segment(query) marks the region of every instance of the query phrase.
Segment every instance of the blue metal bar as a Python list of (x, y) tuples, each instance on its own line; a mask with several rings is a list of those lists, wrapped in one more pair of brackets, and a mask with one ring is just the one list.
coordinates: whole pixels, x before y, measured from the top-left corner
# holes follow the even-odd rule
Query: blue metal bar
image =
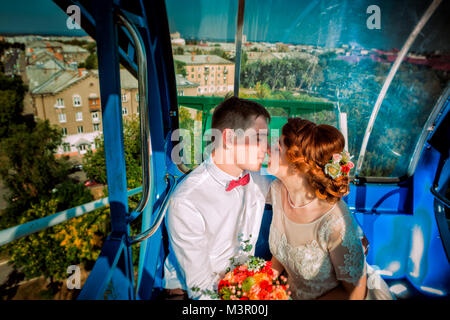
[(84, 285), (78, 297), (79, 300), (100, 300), (104, 299), (104, 293), (113, 276), (114, 271), (125, 248), (125, 238), (119, 239), (111, 239), (108, 237), (95, 264), (93, 269), (90, 274), (88, 279)]
[(106, 0), (102, 0), (99, 4), (93, 7), (96, 23), (97, 37), (97, 49), (99, 73), (101, 102), (102, 107), (103, 129), (107, 178), (109, 190), (109, 196), (111, 208), (111, 214), (112, 232), (116, 232), (127, 233), (126, 217), (128, 210), (128, 200), (126, 194), (127, 187), (126, 178), (126, 170), (124, 153), (123, 132), (119, 62), (117, 38), (117, 30), (114, 24), (112, 1)]
[(242, 41), (243, 31), (244, 16), (245, 6), (245, 0), (239, 0), (238, 11), (236, 23), (236, 34), (235, 39), (236, 45), (235, 68), (234, 91), (234, 96), (238, 97), (239, 95), (240, 76), (241, 54)]
[[(175, 79), (173, 65), (173, 63), (167, 63), (171, 58), (170, 42), (168, 47), (164, 47), (165, 41), (169, 41), (169, 31), (164, 1), (150, 1), (144, 3), (143, 16), (146, 24), (146, 28), (139, 29), (147, 55), (147, 73), (148, 85), (146, 93), (149, 106), (150, 135), (152, 144), (152, 162), (155, 169), (151, 178), (154, 182), (155, 188), (150, 200), (153, 201), (164, 193), (166, 186), (165, 180), (166, 172), (166, 152), (171, 152), (166, 149), (165, 143), (169, 120), (169, 112), (166, 110), (176, 101), (167, 101), (170, 99), (166, 93), (170, 85), (174, 86), (170, 97), (176, 92), (174, 83), (169, 83), (165, 77), (165, 73), (172, 76), (168, 79)], [(150, 297), (153, 288), (145, 281), (140, 281), (144, 275), (154, 279), (156, 275), (156, 266), (158, 262), (153, 255), (147, 255), (147, 251), (156, 251), (159, 253), (162, 247), (160, 243), (147, 242), (154, 237), (141, 242), (139, 261), (138, 280), (137, 287), (138, 297)], [(146, 208), (142, 216), (142, 231), (147, 230), (152, 224), (157, 217), (153, 210)]]
[[(97, 200), (72, 208), (59, 212), (49, 216), (38, 219), (16, 226), (6, 229), (0, 231), (0, 246), (1, 246), (25, 236), (41, 231), (45, 229), (67, 221), (73, 218), (78, 217), (95, 210), (107, 206), (110, 198), (106, 197), (101, 199)], [(142, 191), (142, 187), (138, 187), (127, 192), (128, 197), (139, 193)]]
[[(104, 143), (105, 147), (105, 155), (111, 214), (112, 233), (105, 245), (109, 245), (109, 241), (117, 241), (117, 239), (126, 239), (129, 235), (129, 226), (127, 222), (128, 206), (126, 172), (123, 136), (123, 128), (118, 47), (118, 32), (114, 17), (115, 8), (112, 0), (101, 0), (92, 8), (96, 24), (96, 34), (100, 89), (102, 109)], [(123, 253), (124, 263), (119, 264), (112, 277), (111, 282), (113, 288), (121, 288), (120, 292), (125, 294), (127, 299), (134, 300), (134, 284), (133, 267), (129, 258), (131, 254), (131, 246), (124, 246)], [(105, 277), (100, 274), (88, 278), (87, 283), (100, 281), (97, 277)], [(123, 290), (124, 285), (128, 290)]]

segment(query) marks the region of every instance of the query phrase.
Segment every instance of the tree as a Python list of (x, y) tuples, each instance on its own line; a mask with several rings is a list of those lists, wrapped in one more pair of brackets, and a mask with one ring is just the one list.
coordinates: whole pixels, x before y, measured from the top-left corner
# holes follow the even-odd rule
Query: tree
[(177, 55), (184, 55), (184, 49), (181, 47), (176, 47), (174, 50), (174, 54)]
[(223, 58), (229, 60), (231, 60), (231, 57), (222, 49), (218, 47), (216, 47), (208, 53), (211, 55), (215, 55)]
[(23, 101), (27, 88), (20, 77), (16, 76), (12, 78), (7, 77), (2, 73), (0, 73), (0, 141), (9, 135), (12, 127), (18, 124), (24, 123), (26, 119), (22, 116), (23, 108), (24, 108)]
[(85, 68), (89, 70), (95, 69), (99, 69), (98, 68), (97, 54), (94, 52), (92, 52), (86, 59), (84, 63), (80, 63), (79, 67)]
[(188, 130), (190, 134), (190, 140), (191, 144), (190, 153), (190, 160), (189, 158), (190, 163), (184, 164), (186, 165), (190, 168), (196, 167), (195, 162), (195, 151), (202, 151), (200, 150), (195, 150), (194, 145), (194, 119), (191, 114), (188, 108), (181, 106), (180, 105), (179, 110), (179, 128), (182, 129)]
[[(50, 280), (50, 288), (57, 289), (61, 286), (61, 280), (67, 278), (67, 268), (71, 265), (82, 265), (92, 266), (98, 257), (103, 241), (110, 230), (108, 208), (102, 208), (66, 222), (22, 238), (6, 246), (6, 250), (15, 268), (20, 268), (27, 278), (42, 276)], [(57, 198), (48, 200), (42, 200), (37, 204), (32, 205), (19, 220), (21, 224), (51, 215), (57, 212), (59, 204)], [(76, 205), (82, 204), (83, 198), (74, 199)]]
[(8, 207), (4, 210), (0, 224), (0, 229), (6, 228), (17, 225), (25, 212), (42, 201), (48, 201), (56, 195), (60, 198), (61, 203), (58, 209), (63, 210), (71, 205), (70, 199), (75, 197), (68, 192), (64, 195), (58, 192), (59, 188), (62, 192), (69, 190), (74, 191), (86, 198), (86, 191), (78, 186), (71, 186), (72, 181), (68, 177), (71, 165), (66, 157), (56, 158), (55, 154), (62, 141), (62, 134), (59, 128), (50, 125), (48, 121), (36, 120), (22, 116), (23, 106), (23, 98), (27, 89), (19, 78), (8, 79), (0, 73), (0, 101), (5, 103), (0, 103), (0, 118), (2, 122), (2, 132), (0, 139), (0, 177), (3, 183), (9, 190), (9, 194), (7, 198)]
[(183, 77), (186, 77), (187, 75), (186, 68), (186, 64), (183, 62), (176, 60), (174, 60), (175, 68), (175, 73), (183, 75)]
[(51, 127), (48, 121), (38, 120), (34, 128), (30, 130), (25, 124), (17, 125), (11, 130), (9, 137), (3, 139), (0, 144), (0, 176), (3, 182), (10, 192), (8, 199), (8, 206), (5, 210), (1, 223), (5, 228), (12, 224), (16, 224), (17, 220), (22, 213), (41, 200), (49, 200), (56, 185), (68, 179), (70, 164), (65, 158), (55, 158), (55, 154), (56, 150), (61, 143), (61, 131), (55, 127)]
[(256, 93), (255, 98), (260, 99), (270, 99), (272, 95), (269, 86), (266, 84), (265, 83), (261, 84), (261, 82), (258, 82), (255, 87)]
[[(126, 166), (127, 184), (128, 188), (134, 188), (140, 186), (142, 182), (141, 158), (140, 153), (140, 137), (139, 122), (137, 118), (133, 116), (124, 120), (124, 135), (125, 157)], [(88, 150), (82, 161), (83, 161), (83, 168), (86, 173), (88, 178), (103, 184), (107, 184), (105, 153), (105, 151), (103, 135), (96, 139), (97, 151)]]

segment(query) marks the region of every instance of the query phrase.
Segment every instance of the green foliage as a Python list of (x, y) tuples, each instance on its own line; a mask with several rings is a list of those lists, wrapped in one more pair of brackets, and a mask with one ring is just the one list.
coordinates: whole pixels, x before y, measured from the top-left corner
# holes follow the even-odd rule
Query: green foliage
[(0, 41), (0, 56), (2, 56), (4, 51), (5, 50), (11, 48), (18, 48), (24, 51), (25, 49), (25, 44), (21, 43), (16, 43), (18, 42), (12, 43), (4, 41)]
[(61, 143), (61, 131), (55, 127), (50, 126), (48, 121), (38, 120), (34, 128), (30, 129), (24, 124), (14, 126), (10, 131), (10, 135), (0, 142), (0, 176), (4, 184), (9, 190), (8, 205), (1, 220), (1, 226), (6, 227), (16, 223), (20, 215), (34, 204), (38, 203), (42, 200), (46, 200), (50, 199), (52, 191), (56, 185), (68, 179), (70, 164), (65, 158), (55, 158), (55, 153), (57, 148)]
[[(0, 229), (6, 228), (38, 219), (92, 200), (92, 196), (84, 185), (72, 182), (68, 177), (71, 164), (66, 157), (56, 158), (55, 153), (62, 140), (61, 130), (48, 122), (22, 116), (23, 106), (23, 98), (27, 89), (19, 78), (7, 78), (0, 74), (0, 118), (2, 122), (2, 135), (0, 139), (0, 177), (3, 183), (9, 190), (7, 199), (8, 205), (2, 214)], [(93, 233), (97, 232), (97, 238), (101, 240), (101, 224), (96, 220), (99, 215), (94, 212), (88, 215), (20, 239), (2, 247), (1, 250), (11, 257), (15, 267), (21, 269), (28, 278), (43, 275), (53, 280), (65, 277), (68, 265), (94, 260), (100, 248)], [(61, 245), (62, 240), (58, 238), (58, 232), (72, 225), (78, 230), (79, 236), (73, 233), (74, 238), (71, 244), (75, 243), (77, 250), (69, 249)], [(92, 230), (90, 223), (96, 225)]]
[(318, 85), (322, 79), (320, 78), (321, 72), (320, 67), (316, 66), (315, 72), (310, 72), (311, 64), (308, 60), (300, 58), (286, 59), (274, 59), (266, 62), (258, 61), (248, 64), (246, 62), (246, 54), (242, 56), (243, 61), (242, 66), (242, 71), (240, 76), (241, 86), (248, 88), (253, 88), (259, 82), (268, 85), (271, 90), (282, 89), (292, 89), (296, 88), (303, 89), (307, 89), (314, 85)]
[(92, 52), (86, 59), (84, 63), (80, 63), (79, 67), (81, 68), (85, 68), (89, 70), (96, 69), (98, 69), (98, 65), (97, 54), (94, 52)]
[[(61, 41), (62, 42), (65, 44), (77, 46), (84, 47), (91, 44), (93, 43), (90, 43), (86, 40), (74, 39), (71, 40)], [(94, 46), (95, 44), (95, 42), (93, 42)]]
[(210, 53), (207, 54), (214, 55), (215, 55), (223, 58), (229, 60), (231, 60), (231, 57), (222, 49), (218, 47), (216, 47), (212, 50), (208, 52)]
[(85, 172), (88, 178), (102, 184), (106, 184), (107, 182), (106, 168), (105, 153), (103, 136), (95, 138), (95, 145), (97, 146), (95, 152), (89, 149), (85, 155), (82, 160), (83, 165), (83, 169)]
[[(16, 268), (20, 268), (27, 278), (37, 277), (43, 275), (47, 278), (59, 279), (65, 276), (59, 266), (64, 264), (66, 268), (72, 264), (65, 255), (64, 248), (60, 246), (58, 242), (54, 240), (54, 230), (49, 228), (41, 232), (36, 233), (20, 239), (8, 245), (7, 250), (11, 260), (14, 264)], [(39, 204), (33, 205), (31, 209), (27, 210), (23, 216), (19, 218), (19, 223), (24, 223), (56, 213), (57, 200), (41, 200)]]
[(196, 166), (195, 161), (195, 152), (197, 151), (198, 152), (202, 150), (195, 150), (194, 145), (194, 126), (195, 120), (188, 108), (181, 106), (179, 108), (179, 128), (189, 130), (190, 134), (191, 151), (190, 154), (190, 163), (185, 163), (189, 168), (193, 168)]
[(176, 47), (174, 50), (174, 55), (184, 55), (184, 49), (181, 47)]
[[(52, 281), (59, 281), (67, 278), (67, 269), (69, 265), (92, 264), (96, 260), (100, 252), (102, 241), (109, 230), (109, 216), (104, 209), (100, 209), (83, 216), (69, 220), (69, 221), (22, 238), (6, 246), (6, 251), (14, 264), (15, 268), (20, 268), (27, 278), (42, 276)], [(58, 204), (58, 199), (51, 199), (49, 200), (41, 200), (39, 204), (34, 204), (20, 217), (19, 222), (21, 224), (51, 215), (57, 212)], [(82, 204), (83, 198), (74, 198), (73, 200), (76, 205)]]
[[(139, 122), (136, 116), (131, 116), (124, 120), (124, 133), (125, 159), (126, 165), (127, 187), (131, 188), (139, 187), (142, 183), (141, 158), (140, 153), (140, 139)], [(102, 184), (107, 184), (105, 153), (103, 135), (96, 140), (97, 147), (95, 152), (88, 150), (83, 159), (83, 170), (85, 171), (88, 178), (96, 181)]]
[[(317, 62), (300, 58), (290, 59), (274, 59), (267, 62), (257, 61), (243, 66), (241, 74), (241, 84), (243, 88), (254, 89), (253, 93), (249, 90), (239, 96), (248, 98), (307, 101), (319, 101), (325, 99), (339, 105), (341, 112), (347, 113), (348, 125), (349, 150), (352, 155), (358, 155), (370, 114), (389, 70), (389, 64), (363, 59), (356, 63), (346, 61), (332, 51), (317, 56)], [(400, 176), (404, 175), (421, 131), (432, 108), (449, 79), (448, 73), (422, 66), (406, 63), (402, 63), (385, 97), (370, 138), (361, 173), (367, 176)], [(336, 125), (336, 117), (333, 112), (322, 111), (298, 115), (315, 122)]]
[(89, 43), (85, 45), (85, 49), (87, 49), (91, 54), (96, 52), (96, 42), (93, 42)]
[(12, 78), (6, 76), (2, 73), (0, 73), (0, 141), (9, 135), (11, 128), (18, 124), (25, 123), (25, 119), (22, 115), (23, 109), (24, 108), (23, 101), (27, 88), (20, 77), (16, 76)]
[(87, 203), (93, 201), (93, 197), (91, 193), (87, 187), (80, 183), (75, 183), (71, 181), (67, 180), (60, 184), (56, 185), (54, 196), (58, 201), (57, 212), (61, 211), (78, 206), (78, 205)]
[(183, 77), (186, 77), (187, 75), (186, 68), (186, 64), (183, 62), (176, 60), (174, 60), (175, 68), (175, 73), (183, 75)]

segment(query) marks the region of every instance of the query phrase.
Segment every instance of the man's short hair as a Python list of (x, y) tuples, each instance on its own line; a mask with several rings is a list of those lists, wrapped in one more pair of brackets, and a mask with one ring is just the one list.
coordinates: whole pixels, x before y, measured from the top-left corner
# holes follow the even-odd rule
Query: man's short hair
[(256, 102), (236, 97), (233, 96), (225, 100), (215, 108), (212, 118), (211, 128), (223, 131), (226, 127), (235, 130), (240, 129), (245, 130), (251, 127), (255, 119), (260, 116), (264, 117), (270, 122), (271, 117), (268, 111), (260, 104)]

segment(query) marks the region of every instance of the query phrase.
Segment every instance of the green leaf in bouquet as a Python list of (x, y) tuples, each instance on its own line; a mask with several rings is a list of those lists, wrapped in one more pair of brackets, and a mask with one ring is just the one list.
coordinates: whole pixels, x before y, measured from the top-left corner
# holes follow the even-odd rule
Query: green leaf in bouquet
[(220, 290), (220, 294), (225, 295), (231, 295), (231, 293), (232, 293), (230, 288), (228, 287), (222, 287)]
[(242, 283), (242, 290), (248, 292), (250, 291), (252, 287), (256, 282), (256, 281), (252, 276), (248, 276)]

